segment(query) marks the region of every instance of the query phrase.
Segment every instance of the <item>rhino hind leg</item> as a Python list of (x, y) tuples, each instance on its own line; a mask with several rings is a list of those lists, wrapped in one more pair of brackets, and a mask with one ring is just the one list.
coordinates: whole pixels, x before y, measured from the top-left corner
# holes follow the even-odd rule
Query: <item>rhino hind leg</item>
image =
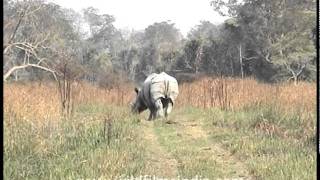
[(172, 102), (169, 102), (165, 108), (165, 117), (166, 117), (171, 113), (173, 106)]
[(164, 114), (166, 118), (171, 112), (173, 107), (173, 105), (172, 100), (169, 98), (161, 98), (162, 106), (163, 104)]
[(159, 100), (156, 100), (155, 104), (156, 112), (156, 117), (164, 117), (164, 112), (163, 105), (161, 101), (161, 99), (157, 99)]

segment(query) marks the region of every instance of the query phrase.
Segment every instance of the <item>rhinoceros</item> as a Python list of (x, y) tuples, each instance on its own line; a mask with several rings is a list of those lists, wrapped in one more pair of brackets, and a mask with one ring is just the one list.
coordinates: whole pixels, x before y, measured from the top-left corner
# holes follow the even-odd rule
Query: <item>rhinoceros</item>
[(132, 104), (132, 112), (136, 113), (140, 113), (147, 109), (151, 111), (148, 120), (152, 120), (161, 117), (167, 117), (170, 113), (172, 111), (173, 105), (179, 93), (177, 80), (173, 77), (164, 72), (159, 74), (153, 73), (147, 77), (143, 84), (141, 88), (135, 88), (135, 91), (137, 94), (136, 98)]

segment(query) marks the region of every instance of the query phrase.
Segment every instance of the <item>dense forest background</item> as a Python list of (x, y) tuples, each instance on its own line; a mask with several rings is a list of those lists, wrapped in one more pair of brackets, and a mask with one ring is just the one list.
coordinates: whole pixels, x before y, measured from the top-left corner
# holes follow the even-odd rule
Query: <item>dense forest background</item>
[(126, 81), (142, 81), (149, 73), (165, 71), (175, 76), (181, 81), (191, 79), (199, 75), (237, 77), (253, 77), (264, 82), (297, 81), (301, 80), (316, 81), (316, 41), (317, 37), (316, 16), (316, 0), (244, 0), (240, 3), (236, 0), (213, 0), (208, 6), (222, 15), (229, 17), (224, 23), (216, 25), (206, 21), (199, 22), (184, 38), (172, 21), (156, 22), (140, 31), (118, 29), (113, 25), (116, 20), (111, 14), (101, 14), (97, 8), (89, 7), (80, 12), (63, 8), (56, 4), (41, 0), (18, 1), (12, 0), (4, 0), (4, 41), (3, 54), (4, 58), (3, 67), (5, 81), (39, 81), (62, 78), (72, 80), (85, 80), (103, 87), (108, 87), (115, 82)]

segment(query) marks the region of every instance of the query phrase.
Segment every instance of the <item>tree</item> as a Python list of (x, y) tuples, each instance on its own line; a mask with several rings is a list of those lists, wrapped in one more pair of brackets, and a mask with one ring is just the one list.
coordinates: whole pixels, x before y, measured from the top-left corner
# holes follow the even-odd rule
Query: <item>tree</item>
[(84, 18), (86, 22), (89, 26), (90, 32), (88, 38), (84, 42), (85, 46), (83, 46), (84, 56), (84, 60), (82, 64), (86, 66), (87, 72), (86, 78), (89, 80), (94, 81), (98, 80), (98, 76), (103, 77), (105, 73), (109, 73), (113, 71), (113, 61), (116, 61), (119, 54), (123, 49), (124, 44), (121, 32), (116, 29), (113, 24), (115, 19), (112, 15), (104, 14), (100, 14), (97, 8), (90, 7), (83, 10)]
[(159, 23), (155, 23), (149, 26), (145, 29), (143, 40), (142, 54), (142, 61), (140, 69), (143, 69), (148, 75), (152, 72), (158, 72), (168, 70), (170, 69), (172, 64), (174, 64), (175, 56), (181, 45), (182, 36), (178, 29), (174, 27), (174, 24), (169, 22), (161, 22)]
[(284, 30), (279, 32), (279, 36), (276, 40), (271, 43), (271, 51), (273, 58), (271, 59), (272, 63), (278, 66), (283, 67), (287, 70), (289, 78), (287, 79), (289, 80), (293, 79), (296, 84), (298, 79), (302, 75), (305, 70), (316, 72), (316, 66), (311, 62), (315, 59), (316, 55), (315, 47), (313, 41), (312, 34), (312, 30), (315, 25), (315, 12), (302, 8), (296, 4), (291, 4), (286, 7), (291, 9), (285, 9), (283, 13), (284, 17), (281, 24), (291, 31)]
[(220, 36), (220, 26), (215, 25), (208, 21), (200, 21), (200, 24), (195, 26), (195, 27), (191, 29), (187, 36), (189, 40), (196, 39), (201, 39), (205, 42), (203, 43), (208, 43), (211, 41), (209, 40), (218, 39)]
[(5, 8), (6, 8), (4, 17), (5, 21), (4, 34), (4, 47), (3, 51), (5, 56), (4, 63), (4, 80), (8, 79), (13, 72), (17, 76), (17, 70), (24, 71), (29, 73), (29, 78), (33, 77), (35, 72), (40, 73), (28, 68), (35, 68), (44, 70), (48, 72), (52, 73), (57, 83), (61, 101), (61, 112), (65, 115), (70, 115), (72, 111), (72, 84), (81, 74), (82, 69), (79, 62), (81, 61), (80, 36), (77, 26), (74, 21), (78, 14), (66, 9), (63, 9), (58, 5), (39, 0), (34, 1), (7, 1)]
[[(244, 52), (250, 56), (248, 57), (254, 59), (251, 63), (254, 74), (258, 74), (261, 73), (261, 65), (264, 67), (272, 66), (279, 71), (286, 70), (289, 77), (289, 79), (295, 79), (295, 83), (298, 76), (308, 67), (309, 70), (314, 69), (311, 61), (315, 55), (315, 51), (311, 46), (312, 40), (308, 37), (312, 34), (311, 30), (315, 27), (315, 12), (313, 6), (316, 1), (307, 1), (303, 2), (299, 1), (272, 0), (272, 1), (263, 0), (259, 1), (251, 0), (242, 1), (242, 3), (236, 0), (229, 0), (228, 2), (220, 0), (216, 0), (212, 2), (213, 8), (222, 14), (235, 18), (244, 33), (242, 43)], [(228, 13), (222, 13), (226, 8)], [(300, 41), (304, 43), (296, 43)]]
[(57, 5), (50, 3), (46, 3), (43, 1), (15, 1), (13, 2), (9, 1), (4, 18), (6, 24), (4, 28), (4, 48), (3, 52), (5, 57), (4, 62), (4, 81), (14, 72), (22, 69), (27, 71), (29, 67), (39, 68), (52, 73), (57, 80), (55, 67), (58, 62), (56, 58), (63, 51), (69, 50), (68, 52), (75, 55), (79, 54), (79, 37), (78, 33), (74, 31), (74, 27), (72, 23), (72, 19), (68, 19), (68, 11), (61, 8)]
[(191, 41), (195, 42), (196, 41), (199, 43), (196, 51), (194, 51), (195, 54), (193, 66), (195, 73), (198, 73), (200, 69), (201, 64), (203, 64), (203, 56), (202, 58), (204, 51), (203, 53), (204, 46), (207, 46), (212, 42), (210, 41), (214, 40), (218, 39), (219, 35), (219, 28), (213, 24), (207, 21), (201, 21), (200, 23), (202, 24), (198, 25), (194, 28), (188, 33), (188, 37)]
[[(29, 67), (33, 67), (45, 70), (52, 73), (56, 79), (55, 71), (44, 65), (45, 58), (39, 56), (39, 51), (43, 49), (43, 45), (48, 39), (49, 33), (39, 33), (35, 34), (37, 20), (33, 19), (34, 15), (44, 8), (43, 4), (40, 2), (29, 3), (27, 2), (21, 2), (5, 1), (4, 28), (4, 47), (3, 51), (4, 57), (4, 70), (5, 72), (3, 78), (5, 82), (12, 73), (20, 69), (24, 69)], [(17, 72), (16, 75), (16, 80), (17, 78)], [(28, 21), (31, 23), (26, 23)]]

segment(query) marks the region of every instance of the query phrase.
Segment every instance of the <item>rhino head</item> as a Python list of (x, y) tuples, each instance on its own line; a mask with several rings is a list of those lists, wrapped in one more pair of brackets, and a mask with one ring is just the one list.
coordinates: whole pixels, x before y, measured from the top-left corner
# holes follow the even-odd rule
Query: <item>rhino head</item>
[(131, 111), (134, 113), (140, 113), (147, 109), (147, 107), (144, 102), (143, 102), (141, 89), (137, 88), (135, 88), (135, 90), (136, 94), (137, 94), (135, 99), (133, 103), (131, 103)]

